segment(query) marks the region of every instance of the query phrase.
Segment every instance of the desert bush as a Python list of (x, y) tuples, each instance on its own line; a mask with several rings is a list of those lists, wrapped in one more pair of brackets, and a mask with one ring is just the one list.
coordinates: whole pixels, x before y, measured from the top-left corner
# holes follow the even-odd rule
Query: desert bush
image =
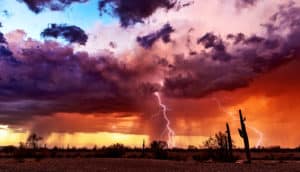
[[(195, 160), (200, 161), (210, 160), (225, 162), (235, 161), (237, 157), (229, 157), (228, 146), (227, 138), (226, 134), (222, 132), (218, 132), (214, 137), (209, 137), (203, 144), (205, 148), (207, 148), (203, 154), (201, 155), (194, 155), (196, 156), (192, 158)], [(199, 157), (202, 156), (204, 157)]]
[(198, 151), (198, 148), (196, 146), (190, 145), (189, 145), (187, 149), (188, 151), (192, 151), (193, 152)]
[(47, 156), (45, 151), (35, 151), (34, 155), (34, 159), (37, 161), (41, 161), (43, 159), (47, 157), (45, 156)]
[(122, 144), (116, 143), (118, 144), (114, 144), (104, 149), (104, 155), (105, 157), (114, 158), (119, 158), (123, 156), (126, 152), (126, 147)]
[(19, 147), (16, 151), (15, 149), (14, 156), (14, 157), (17, 161), (18, 162), (24, 162), (26, 157), (28, 154), (28, 152), (27, 151), (24, 143), (20, 142)]
[(35, 133), (33, 133), (29, 135), (27, 139), (26, 146), (31, 149), (38, 149), (39, 147), (39, 143), (43, 138), (39, 136)]
[(220, 156), (220, 154), (219, 150), (215, 149), (204, 149), (206, 150), (202, 150), (201, 153), (196, 154), (192, 156), (192, 159), (196, 161), (203, 162), (208, 161), (212, 161), (229, 162), (234, 162), (239, 159), (242, 158), (237, 155), (233, 155), (232, 159), (230, 160), (226, 158), (228, 157), (224, 157)]
[(153, 141), (151, 144), (151, 150), (153, 154), (154, 158), (159, 159), (167, 159), (168, 155), (166, 148), (167, 148), (167, 143), (164, 141)]

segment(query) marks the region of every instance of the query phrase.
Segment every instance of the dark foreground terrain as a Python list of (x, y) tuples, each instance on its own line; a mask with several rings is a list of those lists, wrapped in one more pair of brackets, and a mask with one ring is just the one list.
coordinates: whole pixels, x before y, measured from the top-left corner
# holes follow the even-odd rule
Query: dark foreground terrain
[(250, 164), (224, 163), (202, 163), (193, 161), (189, 162), (164, 161), (160, 160), (132, 159), (96, 159), (92, 158), (88, 159), (87, 158), (83, 159), (77, 158), (79, 159), (44, 159), (38, 162), (34, 160), (28, 159), (21, 163), (17, 162), (13, 159), (0, 159), (0, 171), (3, 172), (63, 172), (79, 172), (83, 171), (90, 172), (150, 172), (196, 172), (194, 171), (203, 172), (300, 172), (300, 162), (295, 161), (291, 162), (285, 162), (271, 161), (265, 162), (261, 161)]

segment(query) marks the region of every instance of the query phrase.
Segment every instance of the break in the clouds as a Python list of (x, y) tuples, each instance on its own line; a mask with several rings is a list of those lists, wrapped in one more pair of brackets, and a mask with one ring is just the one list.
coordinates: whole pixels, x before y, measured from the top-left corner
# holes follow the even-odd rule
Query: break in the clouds
[(170, 34), (175, 31), (169, 23), (167, 23), (159, 30), (144, 36), (139, 36), (137, 37), (137, 41), (142, 47), (147, 48), (151, 48), (152, 46), (157, 40), (162, 39), (163, 42), (166, 43), (170, 42), (171, 41)]
[(71, 43), (78, 43), (84, 46), (88, 39), (88, 35), (80, 28), (76, 26), (71, 26), (64, 24), (59, 25), (55, 24), (51, 24), (50, 27), (46, 28), (41, 34), (41, 36), (45, 38), (48, 37), (52, 37), (56, 38), (61, 37), (67, 41)]
[(89, 1), (87, 0), (16, 0), (18, 1), (26, 4), (30, 10), (34, 12), (34, 13), (38, 13), (42, 12), (45, 9), (49, 9), (53, 11), (58, 11), (62, 10), (66, 7), (72, 4), (73, 3), (83, 3)]

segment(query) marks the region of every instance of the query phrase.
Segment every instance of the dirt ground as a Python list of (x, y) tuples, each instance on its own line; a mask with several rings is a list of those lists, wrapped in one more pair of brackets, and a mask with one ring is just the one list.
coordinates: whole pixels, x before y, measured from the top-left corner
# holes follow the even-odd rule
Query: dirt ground
[(69, 172), (79, 172), (83, 171), (88, 172), (197, 172), (265, 172), (300, 172), (300, 162), (255, 162), (250, 165), (248, 164), (224, 163), (210, 163), (188, 162), (164, 161), (155, 160), (119, 159), (79, 159), (44, 159), (39, 162), (32, 160), (26, 160), (22, 163), (16, 162), (16, 160), (10, 159), (0, 159), (0, 172)]

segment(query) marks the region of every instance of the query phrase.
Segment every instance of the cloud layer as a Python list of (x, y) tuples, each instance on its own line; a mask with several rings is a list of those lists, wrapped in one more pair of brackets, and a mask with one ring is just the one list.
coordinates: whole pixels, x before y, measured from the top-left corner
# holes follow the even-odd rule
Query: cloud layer
[(175, 31), (170, 24), (166, 24), (159, 30), (144, 36), (138, 36), (137, 38), (137, 42), (143, 47), (147, 49), (147, 48), (151, 48), (156, 41), (160, 39), (165, 43), (167, 43), (171, 41), (170, 34)]
[(87, 0), (16, 0), (18, 1), (26, 4), (30, 10), (34, 12), (34, 13), (38, 13), (42, 12), (45, 9), (49, 9), (53, 11), (58, 11), (62, 10), (66, 7), (72, 4), (73, 3), (83, 3), (89, 1)]
[(126, 27), (130, 25), (132, 25), (136, 23), (143, 23), (145, 18), (147, 18), (151, 16), (157, 9), (162, 8), (168, 10), (175, 7), (177, 0), (150, 0), (146, 1), (134, 0), (100, 0), (99, 3), (99, 9), (100, 13), (110, 13), (115, 16), (117, 16), (120, 20), (121, 26)]
[[(93, 57), (84, 52), (75, 52), (71, 46), (65, 46), (49, 41), (43, 43), (22, 38), (17, 42), (9, 44), (10, 51), (2, 45), (0, 62), (1, 70), (0, 91), (1, 110), (2, 114), (16, 115), (25, 114), (29, 115), (52, 114), (60, 112), (80, 112), (78, 113), (141, 111), (143, 104), (147, 105), (147, 99), (153, 101), (153, 92), (161, 90), (167, 97), (186, 98), (200, 98), (215, 92), (225, 90), (232, 90), (248, 86), (258, 74), (267, 72), (293, 59), (298, 52), (299, 45), (297, 40), (300, 38), (298, 21), (299, 7), (287, 6), (273, 16), (271, 21), (267, 25), (267, 31), (265, 37), (252, 36), (248, 37), (242, 34), (230, 34), (225, 40), (211, 32), (199, 37), (197, 46), (203, 46), (202, 51), (190, 56), (176, 55), (170, 58), (144, 56), (149, 50), (142, 51), (129, 60), (123, 57), (117, 57), (107, 54), (99, 54)], [(165, 37), (164, 29), (171, 30), (169, 25), (165, 25), (161, 31), (153, 34), (156, 38)], [(284, 30), (289, 31), (283, 37), (279, 34)], [(162, 88), (158, 85), (162, 80), (165, 84)]]
[(65, 39), (67, 41), (71, 43), (78, 43), (82, 45), (85, 45), (86, 41), (87, 43), (88, 38), (87, 34), (80, 28), (76, 26), (69, 26), (65, 24), (58, 25), (56, 24), (51, 24), (51, 26), (45, 29), (41, 34), (41, 36), (45, 38), (48, 37), (52, 37), (56, 38), (61, 37)]
[[(270, 22), (266, 24), (266, 36), (260, 37), (255, 35), (247, 37), (242, 33), (235, 35), (229, 34), (226, 40), (212, 33), (208, 33), (198, 39), (198, 43), (204, 47), (204, 51), (201, 52), (188, 58), (179, 55), (175, 60), (173, 70), (170, 71), (168, 76), (166, 77), (164, 91), (166, 95), (177, 97), (202, 97), (213, 92), (223, 90), (233, 90), (239, 88), (248, 86), (249, 84), (258, 74), (267, 72), (297, 57), (299, 50), (299, 44), (297, 40), (300, 38), (299, 32), (300, 26), (298, 22), (300, 12), (298, 7), (290, 6), (285, 6), (277, 13), (272, 17)], [(288, 33), (284, 36), (280, 36), (283, 31)]]

